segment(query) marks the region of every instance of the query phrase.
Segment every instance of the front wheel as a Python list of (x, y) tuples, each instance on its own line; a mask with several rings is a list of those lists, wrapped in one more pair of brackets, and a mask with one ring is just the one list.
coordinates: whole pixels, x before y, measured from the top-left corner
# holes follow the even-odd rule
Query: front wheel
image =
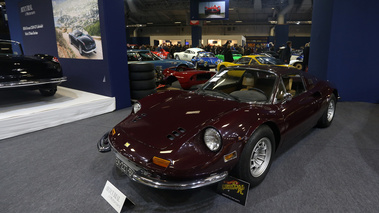
[(79, 51), (80, 55), (83, 55), (84, 54), (83, 49), (80, 44), (79, 46)]
[(177, 54), (175, 57), (176, 60), (180, 60), (180, 58)]
[(249, 140), (244, 148), (239, 161), (236, 167), (236, 171), (240, 179), (244, 180), (250, 183), (250, 187), (254, 187), (260, 184), (264, 179), (268, 172), (271, 165), (275, 148), (275, 140), (274, 135), (272, 131), (268, 126), (265, 125), (258, 128), (253, 134)]
[(221, 71), (225, 68), (227, 68), (223, 65), (220, 66), (218, 71)]
[(42, 96), (52, 96), (56, 93), (57, 89), (56, 85), (55, 87), (47, 88), (44, 87), (39, 89), (40, 92)]

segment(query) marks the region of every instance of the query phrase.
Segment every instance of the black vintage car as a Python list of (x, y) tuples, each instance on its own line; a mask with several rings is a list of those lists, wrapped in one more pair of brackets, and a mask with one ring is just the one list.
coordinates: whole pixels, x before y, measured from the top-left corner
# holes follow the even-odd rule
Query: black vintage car
[(90, 35), (86, 34), (78, 30), (74, 30), (71, 34), (70, 32), (69, 35), (70, 44), (74, 45), (79, 51), (79, 52), (81, 55), (93, 53), (96, 53), (96, 45), (95, 41)]
[(47, 96), (51, 96), (55, 94), (57, 90), (57, 86), (68, 79), (63, 75), (61, 66), (57, 58), (53, 56), (44, 54), (37, 54), (33, 56), (25, 56), (21, 45), (19, 42), (7, 40), (0, 40), (0, 89), (12, 89), (16, 88), (29, 89), (39, 89), (42, 95)]

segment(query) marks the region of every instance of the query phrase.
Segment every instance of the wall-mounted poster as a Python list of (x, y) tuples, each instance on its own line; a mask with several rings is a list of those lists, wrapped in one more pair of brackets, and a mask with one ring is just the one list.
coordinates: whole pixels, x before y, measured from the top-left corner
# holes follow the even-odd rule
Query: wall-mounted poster
[(58, 52), (58, 56), (62, 58), (91, 59), (103, 59), (100, 25), (98, 4), (98, 0), (52, 0), (55, 27)]

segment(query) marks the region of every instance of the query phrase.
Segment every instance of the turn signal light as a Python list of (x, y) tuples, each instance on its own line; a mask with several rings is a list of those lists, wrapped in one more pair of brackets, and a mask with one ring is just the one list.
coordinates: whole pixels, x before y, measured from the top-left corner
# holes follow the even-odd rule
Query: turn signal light
[(154, 156), (153, 159), (153, 163), (159, 166), (161, 166), (165, 168), (167, 168), (169, 166), (170, 162), (171, 161), (167, 160), (157, 157)]
[(234, 151), (232, 153), (225, 155), (224, 156), (224, 161), (225, 163), (236, 158), (237, 158), (237, 153), (238, 152)]

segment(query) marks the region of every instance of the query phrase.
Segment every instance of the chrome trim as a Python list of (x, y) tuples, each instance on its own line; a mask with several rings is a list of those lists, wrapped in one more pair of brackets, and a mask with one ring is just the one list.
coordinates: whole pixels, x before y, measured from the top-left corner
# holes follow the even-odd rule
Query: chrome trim
[(228, 176), (228, 172), (226, 171), (218, 173), (213, 174), (207, 178), (203, 178), (194, 180), (184, 181), (170, 181), (149, 177), (149, 172), (133, 162), (129, 160), (116, 151), (115, 150), (116, 158), (121, 161), (128, 167), (126, 171), (124, 167), (124, 169), (116, 163), (116, 166), (124, 173), (132, 179), (132, 180), (151, 187), (161, 189), (178, 190), (182, 190), (193, 189), (213, 184), (220, 181), (224, 179)]
[(67, 77), (63, 76), (65, 77), (55, 78), (45, 79), (29, 80), (25, 80), (6, 82), (0, 82), (0, 88), (12, 88), (16, 87), (33, 86), (47, 84), (59, 84), (63, 82), (67, 81)]
[(95, 49), (92, 49), (88, 51), (85, 51), (83, 48), (82, 51), (83, 53), (88, 54), (93, 52), (96, 53), (97, 48), (93, 48)]

